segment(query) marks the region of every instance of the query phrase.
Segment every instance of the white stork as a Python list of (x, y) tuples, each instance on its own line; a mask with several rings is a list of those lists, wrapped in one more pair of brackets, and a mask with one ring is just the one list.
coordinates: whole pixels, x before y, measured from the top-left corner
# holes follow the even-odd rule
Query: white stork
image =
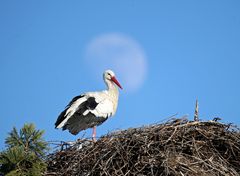
[(106, 70), (103, 74), (103, 79), (107, 86), (107, 90), (105, 90), (98, 92), (90, 92), (74, 97), (66, 107), (64, 111), (59, 115), (57, 120), (55, 124), (55, 128), (62, 128), (62, 130), (68, 129), (71, 134), (76, 135), (81, 131), (89, 128), (93, 128), (92, 138), (96, 142), (96, 126), (100, 125), (110, 117), (114, 115), (116, 111), (118, 103), (118, 95), (119, 97), (118, 87), (122, 88), (120, 84), (115, 77), (114, 72), (110, 70)]

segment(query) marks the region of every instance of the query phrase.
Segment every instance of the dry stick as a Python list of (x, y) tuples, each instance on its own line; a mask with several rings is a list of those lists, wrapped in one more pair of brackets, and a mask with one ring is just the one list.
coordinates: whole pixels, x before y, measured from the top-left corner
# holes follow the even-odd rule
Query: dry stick
[(175, 127), (173, 132), (171, 136), (163, 143), (163, 145), (169, 142), (173, 137), (177, 130), (177, 127)]
[(214, 167), (207, 163), (205, 163), (207, 162), (203, 160), (194, 156), (189, 156), (195, 159), (200, 161), (209, 167), (219, 172), (224, 175), (227, 174), (218, 169)]

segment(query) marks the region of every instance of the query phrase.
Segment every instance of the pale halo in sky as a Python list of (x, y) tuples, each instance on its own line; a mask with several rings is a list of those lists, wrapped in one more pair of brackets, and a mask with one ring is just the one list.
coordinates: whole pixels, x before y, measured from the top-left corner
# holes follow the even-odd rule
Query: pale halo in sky
[(121, 83), (124, 90), (131, 92), (139, 89), (143, 84), (146, 77), (147, 71), (147, 63), (145, 54), (143, 49), (137, 41), (126, 35), (119, 33), (106, 33), (108, 34), (103, 34), (92, 39), (87, 45), (85, 59), (88, 66), (94, 74), (94, 76), (97, 75), (102, 74), (104, 70), (108, 69), (112, 69), (116, 74), (118, 79)]

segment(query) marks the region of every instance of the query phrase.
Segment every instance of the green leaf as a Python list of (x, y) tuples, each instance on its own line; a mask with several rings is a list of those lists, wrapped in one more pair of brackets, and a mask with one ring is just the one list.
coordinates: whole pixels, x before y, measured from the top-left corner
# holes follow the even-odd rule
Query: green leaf
[(11, 176), (12, 175), (40, 175), (46, 169), (46, 165), (43, 160), (46, 154), (49, 149), (48, 144), (43, 138), (44, 130), (35, 130), (35, 125), (31, 123), (32, 124), (24, 124), (23, 128), (18, 132), (16, 128), (14, 127), (5, 140), (5, 143), (8, 148), (4, 151), (0, 153), (0, 173)]

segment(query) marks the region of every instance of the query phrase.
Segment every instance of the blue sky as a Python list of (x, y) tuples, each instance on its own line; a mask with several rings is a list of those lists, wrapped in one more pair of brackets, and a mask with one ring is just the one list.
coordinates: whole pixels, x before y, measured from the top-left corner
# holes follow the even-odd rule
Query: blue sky
[[(73, 97), (87, 91), (101, 90), (105, 88), (101, 74), (104, 69), (110, 68), (114, 69), (124, 89), (120, 93), (119, 107), (116, 115), (97, 128), (97, 135), (100, 136), (113, 130), (144, 125), (161, 121), (167, 117), (177, 113), (179, 117), (187, 114), (192, 120), (196, 97), (199, 101), (199, 112), (202, 119), (207, 120), (217, 116), (221, 117), (224, 122), (233, 122), (239, 125), (240, 73), (240, 1), (207, 0), (160, 1), (135, 0), (123, 1), (62, 1), (56, 0), (48, 1), (0, 1), (0, 77), (1, 81), (0, 102), (1, 110), (0, 125), (1, 129), (0, 140), (0, 148), (4, 148), (4, 139), (13, 126), (20, 128), (25, 123), (34, 122), (38, 129), (45, 129), (45, 140), (74, 140), (83, 135), (83, 131), (77, 136), (54, 129), (54, 124), (59, 114)], [(97, 49), (89, 49), (94, 44), (98, 45)], [(90, 136), (91, 130), (86, 130), (86, 136)], [(111, 40), (108, 36), (114, 36)], [(102, 39), (99, 45), (98, 40)]]

